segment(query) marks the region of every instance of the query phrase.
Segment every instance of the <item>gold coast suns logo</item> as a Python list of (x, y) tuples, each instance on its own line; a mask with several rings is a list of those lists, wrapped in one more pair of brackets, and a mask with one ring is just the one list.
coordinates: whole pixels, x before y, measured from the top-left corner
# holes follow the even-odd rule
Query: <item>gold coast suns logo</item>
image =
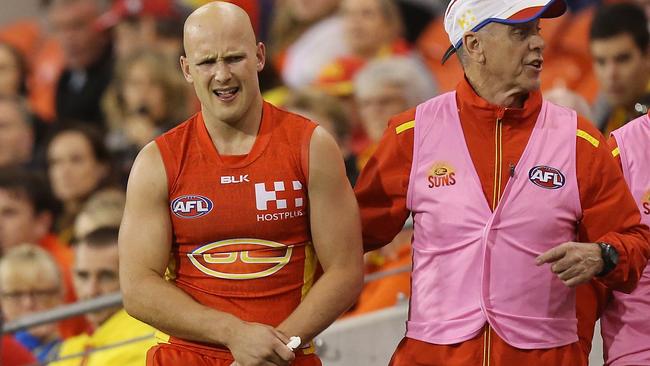
[(290, 262), (293, 248), (276, 242), (258, 239), (228, 239), (204, 245), (187, 254), (193, 265), (200, 271), (209, 276), (231, 280), (243, 280), (256, 279), (270, 276), (279, 271)]
[(429, 171), (427, 179), (429, 188), (436, 188), (446, 186), (452, 186), (456, 184), (455, 173), (454, 169), (452, 168), (450, 164), (442, 162), (438, 162), (433, 164)]
[(650, 190), (649, 190), (643, 195), (642, 202), (642, 210), (643, 214), (648, 215), (650, 215)]

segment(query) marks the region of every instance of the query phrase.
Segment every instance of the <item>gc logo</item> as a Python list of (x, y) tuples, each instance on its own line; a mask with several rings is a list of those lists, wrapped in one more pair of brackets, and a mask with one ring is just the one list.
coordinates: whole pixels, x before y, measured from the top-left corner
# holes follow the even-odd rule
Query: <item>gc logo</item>
[[(232, 280), (242, 280), (263, 278), (272, 275), (280, 270), (290, 261), (293, 248), (276, 242), (258, 239), (229, 239), (207, 244), (186, 255), (196, 268), (207, 275), (218, 278)], [(283, 250), (285, 255), (279, 256), (254, 256), (250, 253), (268, 253), (269, 249), (275, 252)], [(224, 247), (233, 245), (233, 250), (229, 251)], [(249, 248), (243, 251), (242, 248)]]

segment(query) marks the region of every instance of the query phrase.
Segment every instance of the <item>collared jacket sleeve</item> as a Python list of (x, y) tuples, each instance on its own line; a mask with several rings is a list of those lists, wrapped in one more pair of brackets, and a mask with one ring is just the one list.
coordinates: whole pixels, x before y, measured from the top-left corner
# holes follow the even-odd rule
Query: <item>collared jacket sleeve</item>
[(391, 242), (403, 226), (409, 214), (406, 204), (406, 200), (413, 153), (415, 108), (392, 118), (375, 152), (362, 171), (355, 186), (355, 192), (361, 211), (364, 251), (370, 251), (379, 248)]

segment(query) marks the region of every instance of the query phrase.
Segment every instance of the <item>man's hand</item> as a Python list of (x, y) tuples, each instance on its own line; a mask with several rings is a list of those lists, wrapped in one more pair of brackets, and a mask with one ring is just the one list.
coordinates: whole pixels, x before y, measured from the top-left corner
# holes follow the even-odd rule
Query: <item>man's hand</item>
[(563, 281), (566, 286), (573, 287), (588, 282), (597, 274), (602, 271), (604, 264), (600, 247), (594, 243), (586, 243), (568, 242), (553, 248), (536, 258), (536, 264), (539, 266), (546, 263), (552, 263), (551, 270), (554, 273)]
[(265, 325), (256, 323), (242, 322), (241, 325), (233, 330), (233, 335), (226, 345), (230, 350), (235, 360), (232, 365), (243, 366), (287, 366), (295, 359), (295, 355), (286, 345), (290, 339), (272, 327)]

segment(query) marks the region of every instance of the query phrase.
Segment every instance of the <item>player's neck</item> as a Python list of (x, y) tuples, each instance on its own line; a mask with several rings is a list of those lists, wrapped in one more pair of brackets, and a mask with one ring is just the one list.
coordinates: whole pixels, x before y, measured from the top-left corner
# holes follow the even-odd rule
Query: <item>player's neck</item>
[(260, 95), (251, 105), (247, 112), (239, 119), (235, 121), (222, 121), (209, 115), (209, 113), (204, 113), (203, 117), (209, 134), (213, 143), (221, 155), (245, 155), (250, 152), (255, 142), (261, 123), (263, 104), (264, 103)]

